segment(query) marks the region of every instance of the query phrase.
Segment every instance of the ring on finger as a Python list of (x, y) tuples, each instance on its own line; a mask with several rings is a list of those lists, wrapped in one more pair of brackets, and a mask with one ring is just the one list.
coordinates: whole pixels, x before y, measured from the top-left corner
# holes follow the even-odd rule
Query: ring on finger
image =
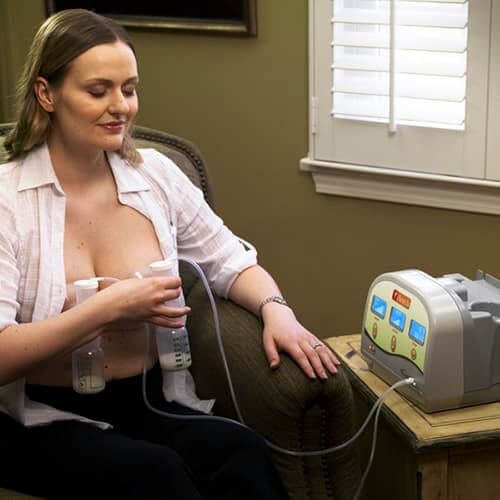
[(311, 347), (314, 349), (316, 349), (323, 346), (323, 344), (322, 343), (318, 343), (314, 345)]

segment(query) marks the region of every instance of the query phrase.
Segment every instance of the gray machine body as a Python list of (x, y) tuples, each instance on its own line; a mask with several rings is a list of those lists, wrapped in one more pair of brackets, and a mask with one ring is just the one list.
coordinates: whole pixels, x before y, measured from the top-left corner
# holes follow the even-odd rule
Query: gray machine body
[(460, 274), (452, 274), (434, 278), (420, 270), (406, 270), (384, 274), (375, 279), (369, 290), (363, 321), (361, 350), (371, 370), (389, 384), (408, 377), (415, 378), (416, 386), (405, 386), (398, 390), (426, 413), (500, 400), (500, 280), (478, 270), (475, 280), (471, 280)]

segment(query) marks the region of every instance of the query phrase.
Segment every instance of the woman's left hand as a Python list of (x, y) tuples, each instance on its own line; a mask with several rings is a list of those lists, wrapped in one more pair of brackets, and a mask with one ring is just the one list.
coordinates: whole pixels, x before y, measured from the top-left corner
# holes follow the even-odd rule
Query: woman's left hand
[(340, 363), (332, 351), (320, 340), (298, 322), (292, 310), (279, 304), (268, 304), (265, 309), (263, 341), (265, 352), (271, 368), (274, 369), (278, 367), (280, 362), (280, 352), (287, 352), (303, 370), (309, 378), (314, 379), (318, 377), (323, 380), (328, 379), (328, 373), (335, 374)]

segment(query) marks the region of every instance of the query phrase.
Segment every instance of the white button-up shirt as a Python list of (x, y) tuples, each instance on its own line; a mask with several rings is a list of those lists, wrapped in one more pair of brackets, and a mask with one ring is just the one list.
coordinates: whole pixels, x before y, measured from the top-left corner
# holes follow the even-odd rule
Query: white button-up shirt
[[(17, 160), (0, 166), (0, 332), (9, 325), (43, 320), (61, 313), (66, 296), (64, 252), (65, 195), (53, 169), (47, 145), (43, 144)], [(164, 258), (186, 257), (198, 263), (203, 270), (210, 285), (218, 295), (226, 297), (233, 282), (240, 272), (257, 263), (256, 250), (246, 248), (206, 203), (202, 193), (172, 161), (155, 150), (139, 150), (144, 162), (135, 168), (115, 153), (108, 153), (108, 158), (114, 177), (120, 202), (137, 210), (152, 222)], [(83, 417), (60, 411), (28, 399), (24, 391), (24, 378), (0, 387), (0, 410), (27, 426), (47, 424), (52, 421), (70, 419), (89, 421)], [(106, 423), (98, 423), (101, 427), (108, 427)]]

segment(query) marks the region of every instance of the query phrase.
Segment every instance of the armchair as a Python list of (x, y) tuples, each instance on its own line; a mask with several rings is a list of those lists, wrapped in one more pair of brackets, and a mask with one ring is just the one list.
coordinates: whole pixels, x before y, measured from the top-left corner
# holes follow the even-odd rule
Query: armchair
[[(262, 345), (262, 326), (258, 318), (232, 302), (216, 297), (224, 346), (241, 412), (246, 423), (270, 441), (286, 449), (305, 451), (330, 447), (344, 442), (353, 434), (354, 416), (352, 393), (347, 377), (342, 370), (324, 382), (309, 380), (290, 358), (283, 354), (280, 367), (275, 372), (269, 369)], [(215, 413), (229, 417), (236, 418), (217, 344), (210, 304), (200, 280), (186, 267), (180, 265), (186, 301), (192, 308), (188, 321), (193, 362), (191, 369), (200, 398), (216, 398)], [(360, 479), (356, 447), (350, 447), (339, 452), (320, 457), (298, 458), (272, 451), (274, 458), (292, 500), (351, 499)], [(203, 192), (206, 200), (213, 207), (214, 199), (205, 163), (198, 149), (189, 141), (157, 130), (136, 126), (133, 133), (137, 146), (155, 148), (172, 159)], [(0, 500), (17, 500), (34, 498), (0, 488)], [(0, 152), (4, 136), (13, 124), (0, 124)]]

